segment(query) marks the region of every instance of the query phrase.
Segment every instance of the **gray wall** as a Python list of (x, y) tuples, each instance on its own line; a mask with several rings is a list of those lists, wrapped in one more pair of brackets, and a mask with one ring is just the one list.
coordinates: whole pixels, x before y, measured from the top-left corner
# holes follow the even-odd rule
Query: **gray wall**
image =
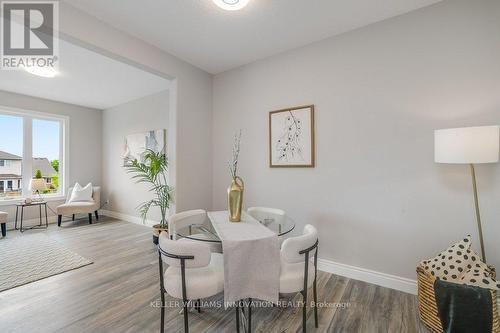
[[(2, 91), (0, 91), (0, 105), (10, 107), (55, 114), (69, 116), (70, 120), (69, 155), (70, 166), (69, 167), (69, 184), (73, 184), (77, 182), (84, 184), (91, 182), (96, 185), (101, 185), (101, 144), (102, 140), (101, 135), (101, 111), (84, 107), (28, 96)], [(5, 211), (9, 213), (9, 221), (13, 221), (15, 217), (15, 206), (0, 206), (0, 210)], [(30, 209), (26, 211), (28, 215), (28, 219), (38, 217), (37, 209)], [(52, 208), (62, 202), (49, 202)]]
[[(169, 91), (164, 91), (111, 108), (103, 111), (102, 136), (102, 147), (103, 151), (102, 166), (102, 174), (104, 190), (102, 197), (103, 202), (109, 199), (109, 204), (105, 209), (115, 212), (138, 217), (136, 207), (143, 202), (152, 198), (147, 185), (134, 183), (123, 167), (123, 156), (124, 138), (129, 134), (142, 132), (153, 129), (169, 129)], [(156, 221), (160, 221), (160, 214), (158, 209), (152, 209), (148, 219)], [(167, 140), (167, 151), (169, 149)]]
[[(227, 162), (230, 158), (233, 132), (239, 128), (243, 129), (240, 166), (245, 185), (245, 206), (260, 205), (282, 208), (302, 226), (309, 222), (320, 229), (320, 257), (333, 261), (414, 279), (416, 262), (435, 254), (468, 233), (472, 234), (479, 251), (468, 166), (437, 165), (433, 160), (433, 129), (446, 127), (500, 124), (500, 1), (449, 0), (433, 6), (245, 66), (216, 76), (214, 80), (213, 117), (213, 209), (226, 208), (226, 188), (229, 182)], [(316, 105), (317, 168), (312, 169), (269, 169), (268, 164), (268, 111), (311, 103)], [(486, 244), (490, 262), (500, 268), (500, 203), (500, 164), (477, 166)]]
[(91, 16), (75, 9), (66, 3), (60, 2), (60, 28), (62, 38), (77, 43), (126, 62), (168, 76), (173, 79), (174, 92), (175, 100), (169, 101), (173, 107), (170, 108), (172, 124), (172, 130), (176, 140), (175, 147), (171, 147), (170, 152), (174, 152), (175, 156), (172, 160), (171, 170), (176, 181), (176, 208), (180, 211), (193, 208), (210, 208), (212, 204), (212, 164), (211, 160), (212, 134), (212, 76), (206, 72), (187, 63), (141, 40), (126, 34)]

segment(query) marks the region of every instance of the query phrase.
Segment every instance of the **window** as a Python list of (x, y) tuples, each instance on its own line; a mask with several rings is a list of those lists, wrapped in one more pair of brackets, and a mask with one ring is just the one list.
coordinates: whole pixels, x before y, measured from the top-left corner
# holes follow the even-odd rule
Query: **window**
[(58, 173), (60, 149), (60, 122), (52, 120), (33, 119), (32, 128), (33, 133), (32, 137), (33, 145), (33, 156), (32, 173), (34, 178), (38, 172), (40, 173), (46, 184), (46, 188), (42, 193), (58, 193), (59, 189), (58, 184)]
[(22, 195), (22, 191), (19, 187), (13, 188), (13, 182), (22, 179), (23, 153), (23, 145), (24, 141), (23, 132), (23, 117), (0, 113), (0, 159), (2, 163), (0, 163), (0, 178), (1, 182), (0, 191), (0, 200), (16, 199)]
[[(69, 121), (67, 117), (39, 113), (22, 110), (5, 109), (0, 106), (0, 202), (25, 197), (35, 197), (35, 193), (40, 193), (44, 199), (55, 197), (64, 196), (64, 189), (67, 182), (67, 166), (65, 162)], [(31, 178), (41, 178), (45, 181), (37, 184), (43, 189), (30, 188)]]

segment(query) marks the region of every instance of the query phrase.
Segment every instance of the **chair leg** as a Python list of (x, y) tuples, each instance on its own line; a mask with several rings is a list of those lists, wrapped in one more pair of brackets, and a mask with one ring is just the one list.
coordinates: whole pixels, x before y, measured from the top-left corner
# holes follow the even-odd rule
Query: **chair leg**
[(303, 328), (302, 332), (305, 333), (306, 333), (307, 312), (307, 290), (306, 288), (303, 292), (303, 323), (302, 321)]
[(72, 214), (72, 221), (75, 221), (75, 214)]
[(61, 227), (62, 219), (62, 215), (58, 215), (58, 226)]
[(160, 329), (160, 333), (164, 333), (164, 327), (165, 309), (165, 297), (163, 291), (161, 291), (161, 318)]
[(252, 320), (251, 322), (252, 316), (252, 309), (251, 305), (252, 301), (252, 298), (249, 298), (248, 309), (248, 332), (251, 333), (251, 328)]
[(100, 220), (99, 219), (98, 211), (96, 209), (95, 214), (96, 220)]
[(318, 328), (318, 321), (317, 304), (317, 282), (316, 278), (315, 278), (313, 286), (313, 290), (314, 304), (314, 311), (315, 323), (315, 327)]
[(89, 213), (88, 216), (89, 220), (89, 224), (92, 224), (92, 213)]
[(240, 309), (238, 305), (237, 305), (235, 309), (236, 311), (236, 332), (239, 333), (240, 331)]
[(188, 318), (188, 302), (187, 300), (183, 300), (184, 306), (184, 331), (185, 333), (189, 333)]
[(1, 223), (1, 229), (2, 237), (6, 237), (6, 223)]

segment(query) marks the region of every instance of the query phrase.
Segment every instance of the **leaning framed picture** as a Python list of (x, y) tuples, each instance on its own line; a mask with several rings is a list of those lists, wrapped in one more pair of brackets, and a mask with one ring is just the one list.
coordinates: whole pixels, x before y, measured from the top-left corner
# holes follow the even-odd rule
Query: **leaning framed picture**
[(315, 144), (314, 121), (314, 105), (307, 105), (272, 111), (269, 114), (269, 149), (270, 167), (315, 167)]

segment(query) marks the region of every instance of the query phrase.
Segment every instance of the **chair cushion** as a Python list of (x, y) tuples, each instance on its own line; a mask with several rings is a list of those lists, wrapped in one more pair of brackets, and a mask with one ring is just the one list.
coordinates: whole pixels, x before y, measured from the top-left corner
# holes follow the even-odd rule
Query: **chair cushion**
[[(281, 259), (280, 282), (280, 293), (293, 293), (298, 292), (303, 290), (304, 282), (304, 273), (305, 263), (288, 263)], [(315, 275), (314, 263), (311, 259), (308, 268), (308, 287), (312, 286), (314, 281)]]
[(5, 223), (7, 220), (8, 214), (5, 212), (0, 211), (0, 223)]
[(71, 194), (70, 198), (67, 203), (84, 202), (89, 202), (93, 201), (92, 197), (93, 189), (92, 185), (93, 184), (89, 183), (84, 187), (83, 187), (77, 182), (73, 188)]
[(97, 209), (96, 205), (94, 201), (89, 201), (91, 202), (75, 202), (63, 204), (58, 206), (56, 209), (58, 215), (73, 214), (87, 213), (91, 213), (95, 211)]
[[(210, 297), (223, 291), (224, 285), (224, 278), (223, 255), (216, 253), (212, 253), (210, 263), (207, 267), (186, 269), (186, 286), (187, 298), (190, 300)], [(165, 272), (164, 277), (164, 283), (165, 289), (170, 296), (177, 298), (182, 299), (182, 286), (181, 269), (178, 267), (174, 267), (170, 266)]]

